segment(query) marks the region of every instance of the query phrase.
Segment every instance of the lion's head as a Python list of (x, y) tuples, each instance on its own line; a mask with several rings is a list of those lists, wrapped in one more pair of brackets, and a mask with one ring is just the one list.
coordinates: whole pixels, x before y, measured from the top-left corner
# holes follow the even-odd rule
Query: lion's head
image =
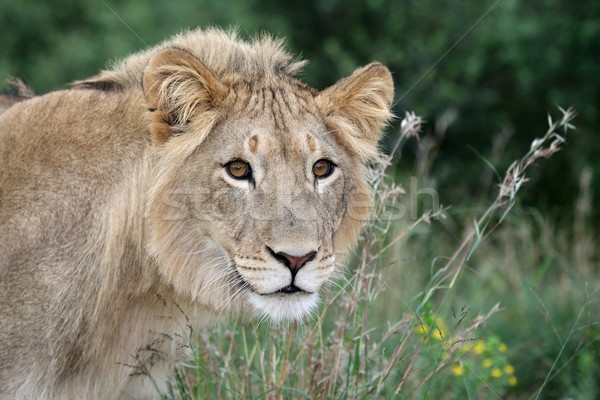
[(284, 73), (269, 71), (263, 75), (247, 76), (236, 74), (217, 76), (193, 55), (179, 49), (167, 49), (155, 55), (146, 70), (143, 83), (147, 101), (152, 111), (153, 134), (170, 166), (158, 180), (152, 195), (149, 214), (152, 230), (150, 246), (163, 268), (162, 272), (178, 290), (186, 291), (200, 302), (219, 309), (231, 303), (250, 304), (256, 312), (276, 320), (300, 318), (315, 308), (320, 288), (336, 270), (336, 258), (354, 244), (366, 215), (365, 198), (369, 192), (365, 182), (364, 160), (376, 152), (378, 132), (388, 117), (393, 85), (388, 70), (377, 63), (368, 66), (323, 92), (317, 92)]
[[(319, 290), (336, 270), (343, 255), (355, 244), (361, 226), (368, 217), (369, 190), (365, 180), (365, 162), (376, 154), (380, 130), (390, 117), (393, 88), (390, 72), (378, 62), (368, 65), (323, 91), (317, 91), (293, 77), (304, 63), (291, 61), (291, 57), (281, 49), (281, 44), (267, 37), (261, 38), (250, 44), (220, 34), (208, 47), (190, 44), (182, 38), (152, 52), (145, 63), (142, 86), (149, 112), (152, 140), (158, 149), (156, 178), (148, 199), (147, 219), (150, 231), (147, 247), (159, 266), (161, 275), (180, 293), (217, 312), (233, 306), (278, 320), (302, 318), (317, 305)], [(211, 48), (211, 53), (201, 53), (205, 47)]]

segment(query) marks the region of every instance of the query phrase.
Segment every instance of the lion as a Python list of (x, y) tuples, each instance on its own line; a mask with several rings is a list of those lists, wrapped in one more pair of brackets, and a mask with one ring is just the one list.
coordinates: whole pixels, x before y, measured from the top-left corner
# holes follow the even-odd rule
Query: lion
[(323, 90), (314, 89), (296, 77), (305, 64), (284, 50), (282, 41), (266, 35), (243, 41), (234, 33), (214, 28), (184, 32), (156, 46), (133, 55), (90, 78), (73, 83), (70, 88), (14, 102), (0, 114), (0, 399), (158, 399), (177, 361), (185, 357), (194, 332), (217, 321), (221, 315), (240, 313), (278, 321), (299, 320), (311, 313), (319, 303), (319, 291), (338, 271), (369, 215), (370, 190), (366, 179), (368, 161), (377, 155), (380, 132), (392, 116), (393, 82), (389, 69), (375, 61)]

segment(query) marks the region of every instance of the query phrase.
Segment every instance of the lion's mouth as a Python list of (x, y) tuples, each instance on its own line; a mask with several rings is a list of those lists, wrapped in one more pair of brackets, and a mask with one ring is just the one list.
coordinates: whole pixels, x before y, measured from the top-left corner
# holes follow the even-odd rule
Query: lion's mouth
[(286, 295), (296, 294), (296, 293), (300, 294), (304, 294), (308, 295), (313, 294), (313, 292), (309, 292), (300, 288), (293, 284), (284, 287), (278, 290), (272, 292), (266, 293), (261, 293), (251, 289), (253, 292), (258, 294), (262, 296), (269, 296), (281, 294)]
[(299, 288), (293, 284), (291, 284), (283, 288), (276, 292), (277, 293), (291, 294), (299, 292), (307, 293), (307, 292)]
[(280, 294), (289, 295), (298, 293), (299, 294), (305, 294), (309, 295), (314, 293), (305, 290), (295, 285), (293, 282), (286, 286), (278, 290), (271, 292), (266, 293), (262, 293), (258, 291), (249, 283), (244, 279), (237, 269), (237, 268), (234, 264), (232, 267), (234, 273), (234, 277), (233, 282), (240, 288), (245, 289), (262, 296), (268, 296)]

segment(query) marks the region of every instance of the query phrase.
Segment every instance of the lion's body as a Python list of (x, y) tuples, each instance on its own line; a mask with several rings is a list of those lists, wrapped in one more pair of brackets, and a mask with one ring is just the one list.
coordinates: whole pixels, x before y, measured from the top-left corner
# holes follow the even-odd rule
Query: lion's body
[[(323, 92), (317, 92), (291, 77), (300, 67), (268, 37), (252, 43), (239, 42), (233, 35), (214, 30), (189, 32), (144, 53), (132, 56), (119, 66), (67, 89), (0, 107), (0, 399), (156, 398), (159, 393), (148, 376), (162, 389), (174, 363), (184, 355), (192, 333), (230, 309), (246, 310), (278, 319), (299, 319), (316, 305), (316, 292), (334, 271), (334, 255), (346, 252), (355, 242), (366, 210), (349, 210), (354, 197), (367, 195), (362, 162), (375, 152), (378, 128), (388, 118), (392, 89), (388, 71), (377, 64), (361, 71), (357, 79), (375, 81), (361, 100), (365, 110), (359, 111), (352, 97), (363, 89), (350, 78)], [(255, 174), (251, 181), (235, 180), (223, 173), (223, 165), (234, 158), (248, 159)], [(333, 176), (308, 184), (306, 169), (319, 158), (333, 158), (337, 166)], [(300, 256), (311, 251), (315, 254), (297, 271), (286, 268), (279, 254)], [(330, 130), (355, 129), (346, 139)], [(278, 290), (293, 285), (291, 293)]]

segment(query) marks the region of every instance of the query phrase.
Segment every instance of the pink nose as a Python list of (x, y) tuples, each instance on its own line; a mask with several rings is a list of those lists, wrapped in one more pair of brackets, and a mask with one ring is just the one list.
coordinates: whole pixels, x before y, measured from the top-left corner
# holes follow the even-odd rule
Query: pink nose
[(313, 260), (317, 254), (315, 250), (302, 256), (293, 256), (283, 252), (276, 253), (269, 249), (271, 254), (281, 263), (287, 266), (291, 271), (293, 276), (307, 263)]

